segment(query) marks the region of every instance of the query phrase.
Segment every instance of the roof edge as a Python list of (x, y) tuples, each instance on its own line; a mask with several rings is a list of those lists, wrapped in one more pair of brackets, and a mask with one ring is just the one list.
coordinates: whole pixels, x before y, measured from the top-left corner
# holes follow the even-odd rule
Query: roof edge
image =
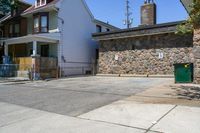
[(158, 28), (162, 28), (167, 27), (174, 26), (185, 23), (187, 21), (185, 20), (181, 20), (183, 21), (178, 21), (166, 23), (157, 24), (155, 25), (141, 26), (133, 28), (127, 29), (122, 29), (113, 31), (105, 32), (97, 33), (93, 33), (92, 36), (95, 37), (107, 35), (116, 34), (128, 32), (130, 32), (144, 30), (154, 29)]
[(99, 23), (103, 25), (117, 30), (121, 29), (117, 27), (110, 24), (97, 19), (92, 20), (96, 23)]

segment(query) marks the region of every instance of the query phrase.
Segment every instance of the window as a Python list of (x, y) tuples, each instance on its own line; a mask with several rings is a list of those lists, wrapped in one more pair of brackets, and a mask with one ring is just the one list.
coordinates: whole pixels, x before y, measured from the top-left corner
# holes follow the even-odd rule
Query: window
[(9, 37), (16, 37), (20, 36), (20, 24), (18, 23), (13, 23), (9, 25)]
[(47, 33), (48, 31), (48, 14), (46, 13), (41, 13), (34, 16), (34, 24), (33, 26), (34, 30), (33, 28), (34, 33)]
[(41, 4), (44, 5), (46, 5), (46, 0), (41, 0)]
[(109, 32), (111, 30), (107, 28), (106, 30)]
[(19, 36), (20, 30), (20, 25), (19, 24), (15, 24), (14, 27), (14, 36), (17, 37)]
[(48, 29), (47, 24), (47, 16), (41, 16), (41, 32), (47, 32)]
[(37, 6), (40, 6), (40, 0), (37, 0)]
[(35, 2), (35, 6), (36, 8), (39, 7), (46, 5), (47, 1), (46, 3), (46, 0), (36, 0)]
[(97, 24), (96, 29), (98, 33), (101, 32), (102, 32), (102, 27), (98, 25)]
[(11, 37), (13, 33), (13, 27), (12, 23), (9, 27), (9, 36)]
[(34, 20), (34, 33), (38, 33), (39, 31), (39, 17), (35, 17)]

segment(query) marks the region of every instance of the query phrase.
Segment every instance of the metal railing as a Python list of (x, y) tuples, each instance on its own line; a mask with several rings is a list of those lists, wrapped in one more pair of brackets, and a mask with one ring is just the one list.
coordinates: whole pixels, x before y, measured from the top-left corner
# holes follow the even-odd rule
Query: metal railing
[(0, 64), (0, 77), (1, 81), (3, 79), (15, 78), (18, 77), (18, 78), (20, 77), (26, 79), (30, 79), (30, 73), (32, 68), (31, 65), (25, 65), (27, 64), (22, 65), (14, 64)]
[(71, 76), (76, 75), (95, 75), (96, 73), (96, 65), (97, 67), (96, 63), (82, 62), (65, 62), (67, 63), (62, 63), (61, 65), (60, 74), (61, 72), (61, 77)]
[(0, 80), (5, 79), (7, 79), (16, 77), (20, 78), (19, 77), (32, 80), (36, 80), (52, 78), (58, 78), (70, 76), (81, 75), (95, 75), (97, 72), (97, 65), (96, 63), (80, 62), (65, 62), (67, 63), (62, 63), (61, 66), (53, 65), (50, 66), (46, 65), (35, 66), (30, 64), (0, 64)]

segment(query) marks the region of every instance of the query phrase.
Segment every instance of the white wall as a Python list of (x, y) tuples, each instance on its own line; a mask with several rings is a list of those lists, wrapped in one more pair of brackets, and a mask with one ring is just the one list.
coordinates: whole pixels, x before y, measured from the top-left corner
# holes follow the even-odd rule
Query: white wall
[[(61, 29), (63, 34), (63, 39), (61, 39), (61, 43), (63, 44), (62, 51), (64, 52), (61, 52), (66, 62), (88, 62), (90, 63), (94, 58), (95, 60), (95, 50), (97, 47), (97, 43), (92, 40), (92, 33), (96, 33), (96, 24), (94, 24), (93, 20), (90, 15), (87, 11), (84, 5), (81, 0), (62, 0), (60, 6), (60, 10), (58, 14), (58, 16), (64, 19), (64, 25), (62, 25), (60, 20), (58, 20), (59, 22), (59, 29)], [(80, 63), (65, 63), (61, 66), (68, 67), (76, 67), (89, 66), (88, 64)], [(65, 74), (79, 74), (80, 70), (69, 70), (65, 69), (67, 73)], [(58, 62), (63, 62), (63, 59), (62, 61), (60, 57)]]

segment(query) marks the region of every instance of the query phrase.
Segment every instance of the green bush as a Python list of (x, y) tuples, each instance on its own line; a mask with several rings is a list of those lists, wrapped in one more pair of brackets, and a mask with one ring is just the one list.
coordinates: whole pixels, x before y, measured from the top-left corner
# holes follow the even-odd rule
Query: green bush
[(186, 22), (177, 26), (177, 30), (176, 34), (184, 34), (193, 33), (194, 28), (200, 27), (200, 0), (193, 0), (193, 2), (190, 6), (191, 8), (191, 12), (190, 10), (189, 16), (190, 16)]

